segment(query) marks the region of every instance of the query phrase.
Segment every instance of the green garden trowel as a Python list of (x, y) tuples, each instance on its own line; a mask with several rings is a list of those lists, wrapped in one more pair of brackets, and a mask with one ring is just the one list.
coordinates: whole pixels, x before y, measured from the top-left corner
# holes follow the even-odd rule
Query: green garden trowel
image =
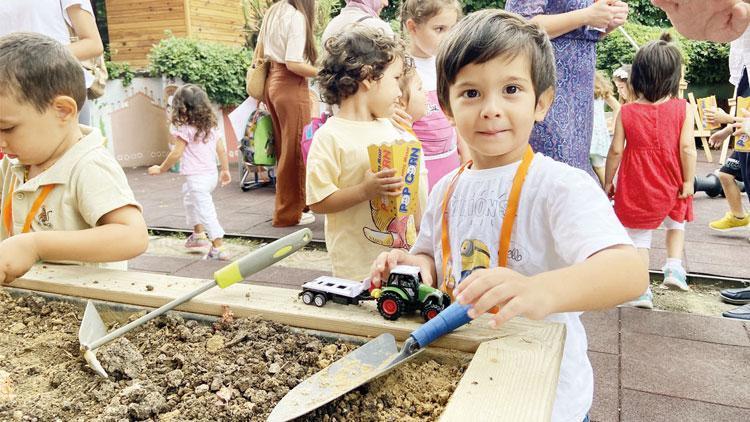
[(157, 317), (218, 285), (221, 289), (228, 287), (290, 255), (305, 246), (312, 238), (312, 233), (309, 229), (305, 228), (275, 241), (252, 252), (222, 268), (214, 273), (214, 280), (207, 283), (194, 291), (184, 295), (109, 333), (105, 325), (91, 300), (88, 301), (79, 331), (80, 348), (87, 363), (96, 373), (104, 377), (108, 376), (98, 360), (95, 353), (97, 348), (123, 335), (129, 331)]

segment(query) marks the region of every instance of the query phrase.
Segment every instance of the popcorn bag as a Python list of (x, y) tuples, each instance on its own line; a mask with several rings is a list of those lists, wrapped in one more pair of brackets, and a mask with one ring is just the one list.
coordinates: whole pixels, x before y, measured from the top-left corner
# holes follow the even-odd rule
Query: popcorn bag
[(705, 114), (705, 110), (716, 109), (717, 107), (716, 96), (709, 96), (711, 97), (701, 98), (697, 99), (697, 106), (700, 118), (703, 123), (704, 128), (708, 130), (713, 130), (722, 127), (717, 123), (711, 124), (708, 123)]
[(390, 219), (399, 219), (408, 215), (414, 215), (417, 209), (421, 159), (421, 142), (400, 140), (395, 143), (372, 145), (368, 147), (371, 171), (375, 173), (387, 168), (396, 169), (396, 176), (404, 180), (405, 184), (401, 195), (390, 197), (382, 196), (380, 199), (382, 208), (387, 208)]

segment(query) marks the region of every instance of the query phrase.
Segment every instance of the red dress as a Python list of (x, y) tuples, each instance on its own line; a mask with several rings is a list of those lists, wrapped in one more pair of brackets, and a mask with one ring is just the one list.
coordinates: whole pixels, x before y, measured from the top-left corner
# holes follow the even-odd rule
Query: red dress
[(686, 114), (686, 101), (682, 99), (671, 99), (658, 105), (634, 103), (623, 105), (620, 112), (626, 141), (615, 190), (615, 211), (623, 226), (633, 229), (656, 229), (667, 216), (677, 222), (693, 221), (692, 198), (682, 199), (677, 198), (683, 183), (680, 153), (680, 139), (681, 131)]

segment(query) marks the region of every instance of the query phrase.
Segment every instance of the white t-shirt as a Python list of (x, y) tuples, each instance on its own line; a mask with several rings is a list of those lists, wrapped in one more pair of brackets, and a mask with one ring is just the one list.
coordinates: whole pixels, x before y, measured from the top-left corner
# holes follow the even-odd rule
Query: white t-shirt
[(346, 26), (357, 23), (367, 26), (382, 30), (386, 35), (393, 36), (394, 34), (389, 24), (381, 19), (371, 16), (363, 10), (354, 6), (347, 6), (342, 9), (338, 15), (331, 20), (324, 31), (321, 40), (321, 45), (325, 46), (326, 40), (342, 31)]
[[(569, 266), (583, 261), (596, 252), (615, 245), (633, 245), (601, 188), (584, 172), (536, 153), (523, 186), (508, 255), (508, 268), (528, 276)], [(518, 163), (485, 170), (466, 170), (459, 178), (449, 204), (449, 226), (452, 266), (452, 273), (456, 280), (461, 280), (461, 274), (479, 266), (489, 258), (489, 267), (496, 267), (500, 232), (510, 190)], [(578, 313), (551, 314), (547, 320), (566, 324), (567, 332), (556, 397), (552, 417), (552, 421), (581, 422), (591, 407), (593, 395), (593, 371), (587, 355), (587, 338)], [(442, 282), (441, 217), (443, 195), (455, 171), (443, 179), (433, 188), (412, 253), (423, 253), (434, 257), (438, 275), (438, 282)]]
[(428, 92), (437, 90), (437, 81), (436, 58), (437, 57), (433, 56), (428, 58), (421, 58), (415, 57), (413, 58), (416, 70), (420, 77), (424, 90)]
[(296, 62), (306, 62), (304, 52), (307, 38), (306, 31), (307, 24), (304, 14), (287, 2), (283, 2), (277, 5), (265, 16), (259, 42), (263, 42), (264, 55), (266, 59), (279, 63)]
[(750, 71), (750, 27), (739, 38), (731, 42), (730, 47), (729, 59), (730, 77), (730, 83), (736, 86), (739, 82), (742, 76), (742, 71), (746, 66)]
[[(49, 36), (64, 45), (70, 44), (70, 33), (67, 25), (72, 25), (67, 9), (73, 6), (78, 5), (93, 16), (94, 14), (90, 0), (0, 0), (0, 37), (15, 32), (32, 32)], [(91, 86), (93, 79), (89, 72), (84, 71), (87, 87)]]

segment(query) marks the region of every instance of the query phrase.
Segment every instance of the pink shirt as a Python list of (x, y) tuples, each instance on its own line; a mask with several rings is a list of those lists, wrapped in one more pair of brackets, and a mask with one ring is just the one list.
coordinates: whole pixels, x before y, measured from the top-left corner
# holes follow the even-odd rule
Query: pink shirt
[(217, 173), (217, 160), (216, 147), (219, 136), (218, 128), (211, 129), (207, 136), (196, 139), (197, 128), (190, 125), (184, 125), (176, 127), (172, 127), (171, 134), (177, 138), (181, 139), (188, 143), (181, 158), (180, 173), (185, 176)]
[(427, 160), (431, 156), (448, 153), (456, 148), (456, 136), (455, 129), (448, 120), (439, 105), (437, 95), (436, 70), (435, 57), (425, 59), (423, 58), (414, 58), (416, 69), (423, 83), (423, 87), (427, 94), (427, 101), (428, 111), (425, 117), (424, 117), (413, 124), (413, 129), (418, 138), (422, 143), (424, 154)]

